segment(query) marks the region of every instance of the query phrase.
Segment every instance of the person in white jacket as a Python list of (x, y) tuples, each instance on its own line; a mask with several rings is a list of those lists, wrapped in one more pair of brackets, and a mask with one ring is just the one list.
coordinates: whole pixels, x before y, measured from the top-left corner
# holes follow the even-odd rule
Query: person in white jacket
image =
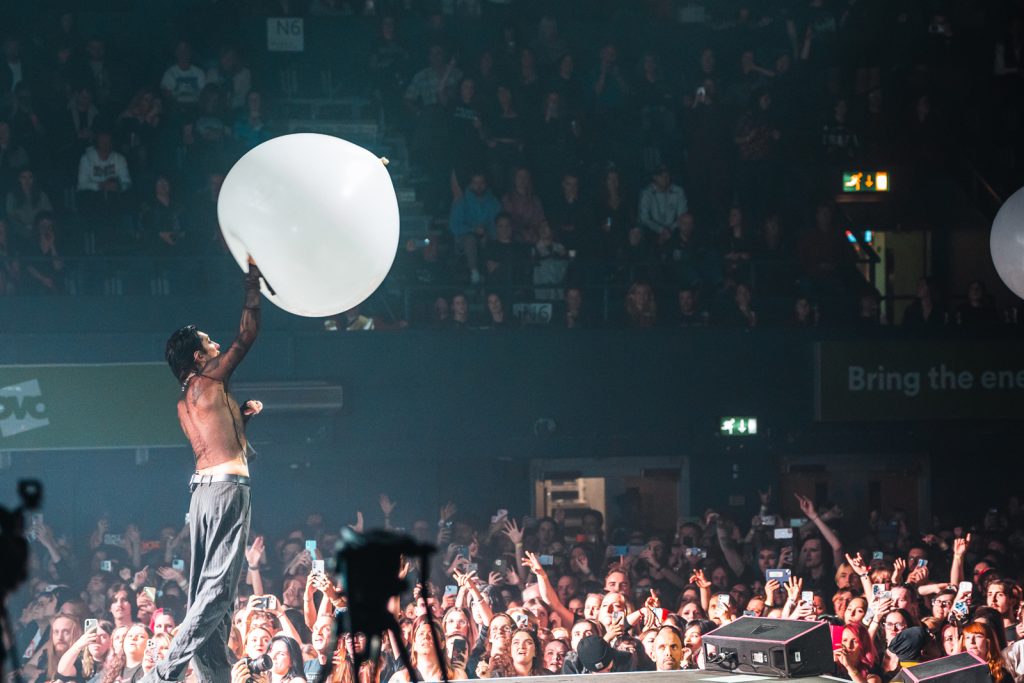
[(79, 163), (77, 186), (78, 209), (86, 222), (87, 230), (95, 234), (99, 247), (106, 247), (117, 236), (128, 215), (127, 194), (131, 188), (132, 182), (127, 162), (124, 156), (113, 150), (112, 136), (108, 131), (97, 132), (95, 145), (84, 152)]
[(79, 162), (78, 181), (77, 189), (81, 192), (124, 193), (131, 188), (131, 177), (125, 157), (113, 150), (112, 135), (108, 132), (101, 132), (97, 134), (95, 146), (89, 147), (83, 154)]

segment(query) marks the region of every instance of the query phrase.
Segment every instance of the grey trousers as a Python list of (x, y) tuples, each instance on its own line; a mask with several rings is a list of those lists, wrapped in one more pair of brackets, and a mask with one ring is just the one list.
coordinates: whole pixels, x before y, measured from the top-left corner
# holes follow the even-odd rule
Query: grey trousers
[(190, 660), (201, 683), (228, 683), (233, 660), (229, 659), (227, 644), (240, 573), (242, 569), (250, 525), (250, 486), (229, 482), (196, 485), (192, 494), (189, 513), (191, 556), (187, 611), (165, 657), (140, 683), (158, 683), (162, 681), (179, 681), (184, 679)]

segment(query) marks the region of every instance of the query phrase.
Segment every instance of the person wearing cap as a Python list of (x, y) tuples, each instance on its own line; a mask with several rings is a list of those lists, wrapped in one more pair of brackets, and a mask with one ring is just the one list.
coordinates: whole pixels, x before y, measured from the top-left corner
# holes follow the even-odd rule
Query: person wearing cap
[(683, 188), (673, 183), (670, 171), (666, 165), (660, 165), (655, 169), (651, 184), (641, 192), (639, 207), (639, 220), (642, 225), (656, 234), (660, 243), (667, 242), (670, 238), (678, 217), (688, 211), (688, 202)]
[(600, 636), (587, 636), (578, 643), (573, 656), (565, 656), (565, 663), (562, 667), (562, 674), (606, 674), (613, 671), (619, 673), (637, 671), (636, 662), (636, 654), (625, 650), (616, 649)]
[(631, 653), (615, 649), (599, 636), (587, 636), (578, 643), (576, 650), (577, 657), (575, 661), (576, 670), (565, 670), (571, 664), (567, 658), (562, 674), (625, 672), (634, 671), (633, 660)]
[(911, 626), (896, 634), (889, 643), (887, 649), (887, 668), (891, 667), (890, 661), (894, 657), (898, 660), (901, 667), (907, 667), (914, 666), (922, 660), (922, 652), (930, 636), (926, 628), (919, 626)]

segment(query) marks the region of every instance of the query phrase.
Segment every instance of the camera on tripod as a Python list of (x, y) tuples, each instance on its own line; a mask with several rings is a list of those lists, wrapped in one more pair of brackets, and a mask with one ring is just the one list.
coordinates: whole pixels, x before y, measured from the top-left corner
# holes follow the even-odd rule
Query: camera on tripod
[[(8, 510), (0, 505), (0, 557), (3, 561), (0, 565), (0, 634), (11, 634), (10, 621), (4, 607), (7, 595), (15, 590), (26, 580), (28, 573), (29, 544), (25, 532), (25, 512), (37, 510), (42, 500), (42, 485), (37, 480), (21, 480), (18, 485), (18, 492), (21, 504), (16, 510)], [(0, 636), (0, 678), (5, 677), (4, 665), (7, 659), (8, 647), (13, 646), (13, 651), (18, 652), (17, 645), (9, 642), (6, 637)]]

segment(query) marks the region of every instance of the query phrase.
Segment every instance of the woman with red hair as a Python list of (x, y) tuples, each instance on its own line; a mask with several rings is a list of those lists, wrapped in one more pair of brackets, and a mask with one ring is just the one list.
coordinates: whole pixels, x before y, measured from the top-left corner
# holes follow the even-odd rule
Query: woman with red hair
[(989, 624), (975, 621), (964, 627), (962, 636), (963, 650), (973, 654), (987, 663), (994, 683), (1008, 683), (1013, 680), (1009, 671), (1004, 667), (996, 636)]
[(875, 672), (877, 657), (872, 639), (867, 629), (860, 623), (850, 623), (843, 627), (841, 645), (834, 653), (835, 660), (839, 666), (838, 676), (848, 678), (855, 683), (880, 683), (881, 679)]

